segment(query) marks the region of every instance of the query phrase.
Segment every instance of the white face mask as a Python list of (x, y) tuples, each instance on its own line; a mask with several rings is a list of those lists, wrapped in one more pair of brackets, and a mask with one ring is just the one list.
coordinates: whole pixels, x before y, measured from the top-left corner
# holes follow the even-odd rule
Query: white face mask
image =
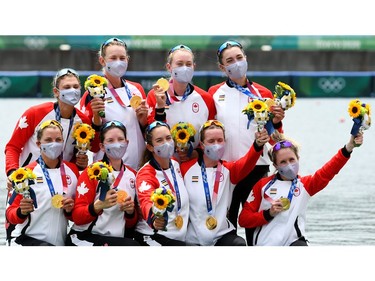
[(44, 143), (43, 145), (42, 143), (40, 148), (42, 153), (43, 153), (50, 159), (57, 159), (61, 154), (63, 150), (63, 143), (55, 142), (51, 142), (49, 143)]
[(297, 177), (299, 169), (299, 162), (295, 162), (295, 163), (284, 165), (286, 166), (277, 167), (278, 172), (284, 177), (289, 180), (292, 180)]
[(181, 67), (177, 67), (172, 69), (172, 71), (171, 76), (177, 81), (181, 83), (190, 83), (193, 77), (194, 71), (192, 67), (182, 66)]
[(127, 142), (123, 143), (117, 142), (116, 143), (106, 144), (104, 146), (106, 155), (110, 158), (117, 160), (121, 159), (124, 156), (128, 146), (128, 144)]
[(174, 141), (172, 140), (173, 141), (166, 142), (163, 144), (158, 146), (154, 146), (154, 151), (158, 156), (162, 158), (166, 158), (170, 159), (173, 156), (175, 148), (174, 145)]
[(124, 76), (127, 70), (128, 64), (126, 61), (116, 60), (117, 61), (112, 61), (106, 62), (105, 70), (111, 75), (115, 77), (122, 78), (120, 77)]
[(68, 89), (57, 90), (60, 92), (59, 99), (63, 102), (70, 105), (76, 105), (79, 101), (81, 97), (81, 91), (80, 89), (70, 88)]
[(246, 60), (242, 60), (234, 63), (225, 67), (227, 74), (231, 79), (239, 79), (246, 76), (248, 65)]
[(204, 154), (209, 158), (212, 160), (218, 161), (219, 160), (223, 157), (225, 150), (225, 145), (223, 144), (214, 144), (212, 145), (204, 145)]

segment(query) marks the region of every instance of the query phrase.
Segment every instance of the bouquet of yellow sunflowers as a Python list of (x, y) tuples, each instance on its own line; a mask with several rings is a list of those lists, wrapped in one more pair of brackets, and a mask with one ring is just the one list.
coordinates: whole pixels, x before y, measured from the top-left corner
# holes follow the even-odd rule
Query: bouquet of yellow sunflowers
[(362, 133), (364, 129), (365, 130), (369, 129), (371, 125), (371, 107), (369, 103), (362, 103), (359, 99), (355, 99), (350, 101), (348, 108), (348, 112), (354, 123), (351, 130), (351, 134), (354, 136), (358, 135), (358, 133)]
[(30, 186), (34, 184), (35, 184), (36, 175), (34, 173), (31, 169), (25, 167), (21, 167), (14, 171), (10, 176), (10, 180), (12, 183), (13, 189), (13, 193), (9, 201), (9, 204), (12, 204), (17, 194), (22, 194), (24, 198), (32, 198), (34, 203), (34, 207), (37, 208), (36, 196), (34, 191)]
[(153, 212), (155, 216), (160, 217), (164, 216), (166, 218), (166, 222), (168, 220), (168, 216), (166, 211), (172, 211), (174, 207), (175, 197), (170, 189), (167, 189), (163, 187), (160, 187), (155, 190), (154, 191), (151, 196), (151, 201), (153, 202), (152, 211)]
[(72, 135), (76, 142), (76, 146), (75, 146), (78, 150), (79, 155), (80, 154), (86, 154), (87, 152), (91, 147), (91, 141), (94, 139), (95, 135), (95, 131), (89, 124), (83, 123), (76, 123), (73, 129), (73, 131)]
[[(90, 95), (93, 97), (99, 97), (103, 99), (104, 99), (106, 93), (105, 88), (108, 84), (108, 80), (104, 77), (94, 74), (88, 77), (84, 84), (84, 88), (89, 91)], [(99, 115), (104, 118), (105, 116), (105, 112), (100, 110)]]
[(176, 145), (177, 150), (181, 151), (185, 151), (186, 149), (193, 148), (191, 144), (193, 141), (194, 143), (194, 137), (196, 133), (196, 131), (194, 127), (191, 123), (185, 122), (178, 122), (172, 127), (171, 132), (172, 137)]
[(109, 188), (113, 181), (113, 176), (112, 174), (113, 170), (112, 166), (111, 166), (104, 162), (98, 161), (88, 166), (87, 171), (88, 175), (91, 180), (99, 180), (98, 187), (100, 190), (99, 200), (104, 201), (105, 199), (106, 194), (109, 189)]
[(262, 131), (265, 126), (267, 127), (265, 128), (269, 131), (269, 135), (272, 131), (271, 126), (273, 129), (273, 127), (271, 122), (269, 122), (270, 118), (270, 113), (269, 108), (265, 100), (263, 99), (252, 99), (242, 111), (242, 113), (246, 114), (248, 118), (247, 130), (248, 129), (249, 129), (250, 122), (254, 119), (257, 124), (258, 131)]
[(294, 106), (295, 104), (296, 98), (296, 94), (294, 90), (287, 84), (282, 82), (278, 82), (278, 83), (275, 87), (274, 97), (276, 104), (281, 106), (284, 110), (286, 110)]

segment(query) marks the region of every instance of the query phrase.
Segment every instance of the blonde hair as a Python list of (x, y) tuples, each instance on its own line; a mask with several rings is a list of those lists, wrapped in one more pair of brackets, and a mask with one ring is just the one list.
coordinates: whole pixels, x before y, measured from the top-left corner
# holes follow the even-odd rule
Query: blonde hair
[[(268, 155), (271, 161), (275, 164), (276, 160), (276, 154), (280, 149), (285, 148), (289, 148), (294, 152), (297, 157), (298, 160), (299, 158), (299, 153), (300, 145), (295, 141), (291, 138), (287, 137), (282, 133), (281, 133), (276, 130), (271, 134), (271, 138), (275, 143), (268, 151)], [(275, 147), (278, 143), (279, 145), (284, 142), (288, 142), (292, 145), (290, 146), (281, 146), (279, 149), (275, 150)]]
[[(112, 45), (123, 46), (125, 49), (127, 55), (128, 53), (128, 49), (126, 44), (123, 40), (116, 38), (110, 38), (102, 44), (98, 53), (99, 58), (100, 56), (104, 58), (106, 54), (106, 50), (108, 46), (114, 46)], [(127, 57), (129, 58), (128, 54)]]

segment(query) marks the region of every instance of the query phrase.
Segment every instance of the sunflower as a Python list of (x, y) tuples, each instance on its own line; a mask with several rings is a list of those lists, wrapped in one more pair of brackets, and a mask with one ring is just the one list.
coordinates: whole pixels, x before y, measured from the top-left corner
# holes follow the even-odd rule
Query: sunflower
[(179, 147), (180, 146), (185, 146), (189, 140), (191, 140), (194, 136), (196, 132), (195, 128), (194, 127), (191, 123), (185, 122), (178, 122), (172, 127), (171, 132), (172, 137)]
[(109, 173), (110, 173), (113, 171), (112, 167), (105, 163), (106, 162), (102, 162), (98, 161), (100, 162), (96, 162), (90, 165), (87, 170), (89, 178), (92, 180), (94, 179), (97, 180), (106, 181), (108, 177)]
[(13, 172), (10, 176), (10, 180), (16, 184), (21, 183), (28, 179), (32, 180), (36, 179), (36, 176), (33, 171), (29, 168), (21, 167)]
[(155, 207), (161, 210), (167, 209), (169, 202), (168, 198), (164, 195), (160, 194), (155, 194), (152, 199), (153, 199), (153, 204), (154, 202)]
[(15, 183), (20, 183), (26, 180), (27, 178), (28, 173), (27, 173), (26, 169), (22, 168), (20, 168), (18, 169), (12, 173), (10, 177), (11, 177), (11, 181)]
[(349, 115), (353, 118), (359, 118), (357, 117), (361, 116), (362, 111), (362, 107), (360, 101), (358, 99), (354, 99), (349, 103), (349, 107), (348, 109)]
[(104, 77), (94, 74), (88, 77), (84, 84), (85, 89), (88, 90), (89, 88), (104, 87), (108, 85), (108, 80)]
[(151, 200), (156, 208), (159, 210), (164, 210), (169, 207), (175, 202), (175, 198), (171, 190), (159, 187), (153, 192), (151, 196)]
[(176, 134), (176, 139), (179, 143), (183, 143), (183, 144), (188, 142), (190, 137), (190, 136), (187, 131), (188, 130), (182, 129)]
[(266, 103), (261, 100), (257, 99), (255, 99), (252, 101), (250, 106), (254, 113), (255, 112), (263, 112), (267, 110), (268, 110), (267, 105)]
[(73, 131), (73, 138), (78, 142), (76, 143), (85, 144), (90, 143), (90, 142), (95, 136), (95, 131), (89, 124), (83, 123), (77, 123), (74, 128)]

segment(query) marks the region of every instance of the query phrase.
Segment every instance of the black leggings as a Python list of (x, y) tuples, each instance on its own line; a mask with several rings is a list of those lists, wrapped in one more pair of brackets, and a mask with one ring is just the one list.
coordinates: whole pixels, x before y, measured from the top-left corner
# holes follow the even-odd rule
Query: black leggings
[(77, 235), (78, 240), (82, 240), (87, 241), (94, 244), (91, 246), (140, 246), (140, 244), (136, 241), (130, 238), (122, 237), (115, 237), (105, 236), (89, 233), (91, 232), (86, 231), (80, 232), (74, 231), (72, 230), (67, 236), (65, 245), (68, 246), (79, 246), (72, 242), (71, 235)]
[(145, 235), (141, 233), (137, 232), (135, 232), (134, 236), (135, 238), (141, 246), (154, 246), (152, 245), (159, 246), (187, 246), (185, 242), (179, 240), (171, 239), (157, 233), (156, 233), (152, 235)]
[[(269, 166), (264, 165), (262, 166), (257, 166), (241, 181), (234, 188), (232, 200), (228, 214), (228, 218), (233, 225), (237, 228), (237, 225), (240, 205), (243, 206), (247, 199), (254, 185), (262, 178), (267, 176), (269, 171)], [(252, 246), (254, 228), (245, 228), (246, 237), (247, 245)]]

